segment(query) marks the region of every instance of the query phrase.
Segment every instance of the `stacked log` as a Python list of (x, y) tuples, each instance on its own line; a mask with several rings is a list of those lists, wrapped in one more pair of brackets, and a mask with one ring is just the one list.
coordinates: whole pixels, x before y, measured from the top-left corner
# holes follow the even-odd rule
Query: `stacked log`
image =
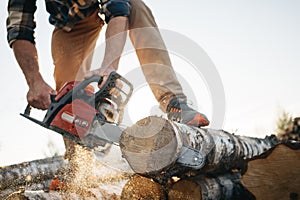
[(4, 199), (4, 197), (20, 188), (25, 187), (30, 190), (30, 189), (39, 190), (47, 190), (49, 187), (51, 181), (54, 176), (59, 173), (59, 170), (63, 170), (66, 165), (66, 161), (60, 156), (55, 157), (43, 159), (30, 162), (25, 162), (23, 163), (0, 168), (0, 199)]
[(249, 192), (241, 183), (241, 174), (238, 172), (230, 172), (232, 173), (223, 174), (218, 176), (214, 176), (210, 175), (211, 176), (201, 174), (187, 179), (183, 179), (173, 184), (171, 188), (168, 191), (168, 200), (177, 200), (181, 199), (192, 200), (199, 199), (197, 200), (207, 199), (211, 199), (234, 200), (232, 199), (241, 200), (239, 199), (248, 200), (253, 200), (255, 199), (254, 195)]
[(288, 124), (286, 129), (284, 130), (280, 130), (282, 131), (277, 134), (279, 140), (287, 141), (289, 140), (300, 141), (300, 117), (296, 117), (298, 118), (295, 118)]
[(163, 186), (157, 183), (151, 179), (149, 178), (138, 175), (135, 175), (126, 183), (122, 190), (121, 197), (122, 200), (144, 200), (148, 199), (155, 200), (163, 200), (167, 199), (164, 190)]
[(242, 182), (245, 187), (247, 187), (250, 192), (255, 195), (257, 199), (286, 199), (295, 200), (300, 198), (300, 142), (286, 141), (281, 144), (261, 155), (249, 161), (248, 165), (248, 169), (242, 178)]
[[(68, 173), (68, 163), (63, 158), (59, 156), (60, 157), (48, 158), (14, 165), (1, 168), (0, 173), (1, 186), (0, 193), (0, 199), (10, 200), (21, 199), (31, 200), (50, 199), (61, 200), (70, 199), (74, 200), (79, 199), (120, 199), (120, 196), (122, 189), (126, 182), (132, 174), (128, 169), (128, 164), (123, 160), (116, 159), (116, 161), (112, 161), (113, 167), (106, 164), (107, 160), (103, 157), (103, 162), (96, 162), (94, 167), (90, 168), (91, 174), (93, 176), (88, 176), (87, 179), (83, 179), (81, 184), (68, 181), (64, 182), (64, 186), (58, 190), (49, 190), (50, 183), (57, 174), (60, 180), (64, 180), (63, 174)], [(124, 171), (120, 171), (119, 169), (124, 169)]]

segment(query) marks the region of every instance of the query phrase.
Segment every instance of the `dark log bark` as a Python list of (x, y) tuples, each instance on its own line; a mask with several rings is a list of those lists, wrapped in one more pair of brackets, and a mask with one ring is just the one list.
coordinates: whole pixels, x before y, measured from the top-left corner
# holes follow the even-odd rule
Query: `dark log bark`
[[(127, 160), (130, 165), (135, 172), (146, 175), (155, 175), (163, 173), (171, 167), (173, 171), (183, 168), (182, 163), (178, 164), (178, 160), (183, 156), (188, 157), (191, 155), (184, 154), (186, 149), (182, 147), (187, 147), (194, 150), (203, 161), (203, 165), (197, 171), (200, 173), (219, 173), (226, 172), (233, 168), (243, 168), (246, 164), (248, 160), (265, 152), (277, 144), (275, 136), (263, 139), (233, 135), (222, 130), (203, 129), (173, 122), (159, 117), (148, 117), (139, 121), (134, 125), (124, 130), (120, 140), (120, 145), (123, 155)], [(195, 157), (194, 160), (200, 159)]]
[(229, 173), (221, 175), (216, 177), (201, 175), (196, 176), (191, 178), (185, 179), (180, 180), (171, 187), (168, 192), (168, 200), (177, 200), (181, 199), (192, 200), (196, 199), (201, 200), (241, 200), (239, 199), (248, 200), (254, 200), (255, 198), (240, 182), (240, 173)]
[(248, 163), (248, 169), (242, 178), (242, 183), (255, 195), (257, 199), (289, 199), (293, 200), (300, 199), (300, 143), (288, 141), (284, 143), (277, 146), (264, 154), (257, 157)]

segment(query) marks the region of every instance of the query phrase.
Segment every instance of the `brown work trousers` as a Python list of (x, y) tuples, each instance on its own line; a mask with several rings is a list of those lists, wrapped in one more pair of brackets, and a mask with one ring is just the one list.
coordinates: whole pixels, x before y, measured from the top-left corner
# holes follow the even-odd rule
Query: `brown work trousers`
[[(165, 111), (168, 103), (171, 98), (175, 96), (182, 98), (186, 98), (182, 91), (182, 87), (178, 81), (170, 61), (169, 55), (150, 9), (140, 0), (131, 0), (132, 9), (129, 18), (129, 36), (134, 47), (146, 79), (155, 97), (160, 104), (161, 109)], [(52, 54), (55, 67), (54, 74), (57, 91), (61, 88), (65, 82), (70, 81), (78, 80), (82, 79), (85, 73), (90, 70), (92, 57), (94, 48), (101, 29), (104, 24), (103, 20), (99, 17), (98, 12), (94, 12), (91, 16), (76, 23), (71, 32), (66, 32), (61, 29), (55, 29), (52, 38)], [(67, 151), (74, 151), (74, 147), (66, 142)]]

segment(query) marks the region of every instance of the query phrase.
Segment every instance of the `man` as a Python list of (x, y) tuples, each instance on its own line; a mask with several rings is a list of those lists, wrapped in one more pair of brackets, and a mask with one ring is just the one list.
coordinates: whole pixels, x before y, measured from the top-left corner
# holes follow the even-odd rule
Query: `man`
[[(141, 65), (144, 74), (156, 99), (160, 104), (160, 108), (168, 114), (169, 119), (195, 126), (207, 126), (209, 122), (205, 115), (198, 112), (187, 106), (185, 96), (173, 70), (169, 56), (150, 9), (140, 0), (45, 0), (47, 11), (50, 13), (49, 22), (55, 26), (52, 37), (52, 56), (55, 67), (54, 74), (56, 85), (56, 90), (50, 87), (43, 79), (39, 71), (39, 67), (37, 51), (35, 46), (34, 35), (35, 24), (34, 19), (34, 13), (36, 9), (36, 0), (10, 0), (8, 6), (9, 15), (7, 21), (8, 41), (23, 72), (29, 87), (27, 95), (27, 99), (30, 105), (39, 109), (47, 109), (50, 103), (50, 94), (55, 94), (62, 86), (66, 81), (81, 80), (96, 75), (104, 76), (104, 80), (110, 72), (117, 70), (120, 57), (123, 50), (127, 35), (129, 29), (129, 35)], [(92, 53), (95, 47), (98, 36), (102, 27), (106, 22), (107, 26), (106, 33), (106, 46), (104, 58), (100, 68), (90, 72)], [(105, 15), (105, 22), (99, 16), (99, 12)]]

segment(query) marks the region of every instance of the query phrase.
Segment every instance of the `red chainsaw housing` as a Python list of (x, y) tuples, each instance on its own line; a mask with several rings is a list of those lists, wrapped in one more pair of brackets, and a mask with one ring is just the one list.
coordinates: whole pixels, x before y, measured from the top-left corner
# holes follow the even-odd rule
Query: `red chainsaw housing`
[[(81, 100), (76, 99), (71, 103), (66, 105), (60, 110), (52, 121), (50, 125), (59, 128), (76, 136), (80, 137), (84, 137), (90, 128), (92, 124), (96, 114), (98, 111), (88, 104)], [(59, 91), (55, 99), (57, 101), (60, 99), (70, 91), (77, 85), (81, 83), (77, 81), (73, 81), (71, 82), (67, 82)], [(94, 89), (90, 84), (84, 89), (88, 97), (94, 93)]]
[(93, 107), (81, 100), (77, 99), (76, 99), (71, 103), (66, 105), (60, 110), (52, 121), (50, 125), (59, 128), (76, 136), (80, 137), (84, 137), (91, 127), (92, 124), (95, 118), (98, 111), (93, 108)]
[[(59, 91), (55, 98), (55, 101), (57, 101), (66, 94), (70, 91), (77, 85), (81, 83), (82, 82), (76, 81), (73, 81), (65, 83), (61, 89)], [(94, 94), (94, 90), (93, 86), (89, 85), (84, 89), (87, 95), (89, 96), (93, 94)]]

